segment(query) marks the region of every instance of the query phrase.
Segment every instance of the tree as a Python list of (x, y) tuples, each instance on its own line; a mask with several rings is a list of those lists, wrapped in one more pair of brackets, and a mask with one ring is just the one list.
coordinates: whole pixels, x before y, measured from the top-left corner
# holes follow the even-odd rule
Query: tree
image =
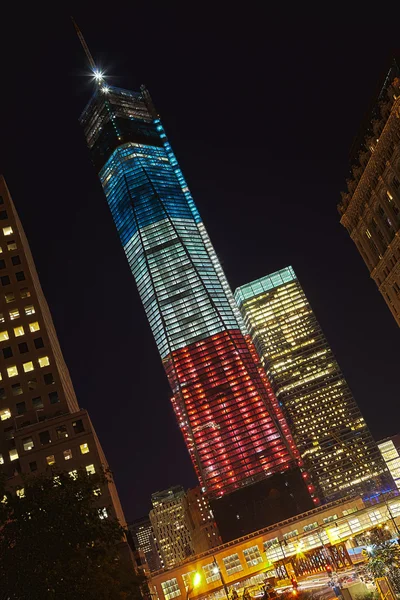
[(371, 546), (370, 553), (367, 565), (368, 570), (374, 579), (380, 577), (387, 577), (397, 594), (400, 594), (400, 546), (391, 540), (387, 540), (377, 531), (371, 539)]
[(118, 551), (118, 545), (124, 537), (124, 531), (117, 521), (111, 517), (105, 518), (103, 510), (99, 508), (98, 497), (106, 475), (90, 475), (80, 470), (75, 478), (64, 472), (54, 472), (24, 479), (23, 496), (5, 490), (4, 480), (0, 482), (0, 536), (0, 600), (7, 600), (83, 600), (135, 600), (141, 598), (140, 589), (143, 579), (135, 573), (132, 565), (122, 560)]

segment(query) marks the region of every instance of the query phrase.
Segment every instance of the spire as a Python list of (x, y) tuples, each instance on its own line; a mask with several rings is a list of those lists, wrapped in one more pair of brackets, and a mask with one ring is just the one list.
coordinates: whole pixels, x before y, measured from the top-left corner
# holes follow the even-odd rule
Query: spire
[(71, 19), (79, 39), (86, 55), (91, 68), (94, 74), (96, 80), (99, 84), (103, 79), (103, 75), (96, 65), (92, 55), (88, 47), (81, 31), (77, 25), (73, 17), (71, 15)]

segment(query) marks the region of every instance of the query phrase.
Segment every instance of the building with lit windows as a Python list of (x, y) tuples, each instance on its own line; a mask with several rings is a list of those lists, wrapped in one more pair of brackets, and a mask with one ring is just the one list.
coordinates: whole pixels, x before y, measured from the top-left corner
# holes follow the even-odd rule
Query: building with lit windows
[(150, 572), (161, 569), (164, 565), (158, 546), (152, 525), (148, 516), (137, 519), (128, 524), (128, 528), (132, 535), (134, 542), (136, 548), (143, 553)]
[(387, 74), (374, 108), (369, 117), (367, 125), (360, 133), (351, 155), (351, 174), (347, 181), (347, 191), (342, 193), (342, 199), (339, 205), (340, 221), (346, 229), (354, 242), (379, 290), (400, 327), (400, 121), (399, 117), (400, 105), (400, 73), (398, 65), (394, 64)]
[(186, 495), (182, 486), (175, 486), (163, 491), (154, 493), (151, 498), (153, 507), (150, 512), (149, 516), (165, 567), (168, 568), (178, 563), (194, 553), (191, 535), (187, 522), (186, 503)]
[(390, 473), (397, 487), (400, 491), (400, 456), (399, 452), (400, 448), (400, 434), (396, 435), (378, 442), (378, 447)]
[(186, 505), (187, 521), (192, 541), (193, 548), (196, 554), (217, 546), (222, 543), (217, 524), (209, 502), (206, 496), (201, 490), (199, 486), (186, 491)]
[[(0, 351), (1, 355), (0, 376), (0, 471), (6, 478), (8, 487), (21, 493), (23, 486), (23, 476), (49, 471), (53, 468), (68, 471), (73, 477), (82, 467), (90, 474), (109, 468), (87, 411), (80, 408), (58, 340), (50, 312), (40, 284), (26, 236), (3, 177), (0, 177)], [(110, 510), (125, 527), (125, 520), (114, 483), (109, 476), (109, 481), (99, 492), (98, 502), (101, 517), (106, 519)]]
[(329, 501), (351, 494), (365, 495), (394, 488), (393, 482), (334, 356), (292, 267), (286, 268), (240, 287), (234, 292), (236, 300), (276, 396), (282, 407), (307, 471), (321, 499)]
[[(100, 83), (80, 118), (89, 149), (145, 309), (173, 394), (172, 403), (200, 483), (210, 498), (222, 537), (239, 535), (264, 524), (266, 519), (273, 521), (306, 508), (312, 504), (298, 467), (299, 456), (283, 414), (258, 360), (254, 347), (244, 331), (240, 315), (225, 276), (147, 90), (143, 86), (138, 93)], [(229, 521), (228, 529), (221, 528), (221, 520)], [(298, 490), (296, 494), (289, 493), (289, 488)]]
[(279, 580), (295, 577), (299, 578), (312, 575), (326, 576), (327, 568), (336, 571), (367, 561), (364, 550), (372, 533), (378, 532), (387, 539), (399, 537), (400, 513), (400, 498), (395, 498), (369, 506), (364, 505), (360, 497), (334, 502), (258, 531), (208, 551), (189, 557), (172, 568), (153, 573), (150, 586), (153, 593), (161, 600), (184, 599), (196, 573), (199, 585), (191, 588), (190, 597), (205, 600), (227, 600), (224, 584), (230, 598), (234, 589), (241, 596), (246, 588), (252, 596), (262, 595), (255, 591), (261, 592), (267, 578), (275, 577)]

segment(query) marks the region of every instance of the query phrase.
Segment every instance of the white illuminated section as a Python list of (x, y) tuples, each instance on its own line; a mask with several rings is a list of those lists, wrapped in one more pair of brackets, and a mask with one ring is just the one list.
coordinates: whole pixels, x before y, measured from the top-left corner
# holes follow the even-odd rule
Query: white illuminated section
[(400, 458), (399, 453), (391, 439), (378, 443), (378, 447), (387, 466), (389, 471), (393, 478), (398, 489), (400, 489)]
[(101, 89), (101, 90), (104, 94), (108, 94), (110, 90), (110, 88), (108, 86), (104, 85)]

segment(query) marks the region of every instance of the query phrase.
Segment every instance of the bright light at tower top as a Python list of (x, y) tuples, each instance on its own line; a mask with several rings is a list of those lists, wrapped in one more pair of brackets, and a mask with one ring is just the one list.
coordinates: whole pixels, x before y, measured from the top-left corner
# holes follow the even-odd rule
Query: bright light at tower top
[(100, 70), (96, 69), (93, 72), (94, 77), (96, 81), (97, 82), (99, 83), (103, 81), (104, 79), (104, 75)]

